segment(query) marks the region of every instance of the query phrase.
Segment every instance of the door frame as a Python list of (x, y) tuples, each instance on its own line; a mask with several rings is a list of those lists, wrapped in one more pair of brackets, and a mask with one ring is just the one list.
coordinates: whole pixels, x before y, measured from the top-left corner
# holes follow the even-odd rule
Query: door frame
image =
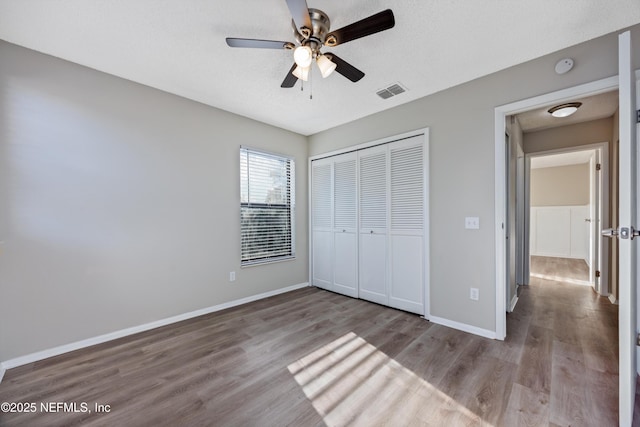
[[(604, 240), (599, 231), (610, 224), (609, 209), (604, 208), (610, 205), (609, 189), (609, 146), (609, 142), (596, 143), (529, 153), (525, 153), (525, 163), (526, 173), (529, 178), (525, 184), (525, 211), (530, 212), (530, 188), (531, 183), (530, 176), (532, 158), (558, 154), (587, 151), (591, 151), (595, 154), (599, 151), (600, 155), (602, 191), (596, 193), (595, 209), (599, 211), (592, 215), (592, 219), (599, 218), (599, 224), (592, 220), (590, 234), (593, 233), (593, 241), (589, 242), (590, 259), (589, 278), (595, 290), (602, 296), (608, 296), (611, 288), (608, 280), (609, 268), (608, 258), (609, 254), (608, 246), (600, 245), (600, 252), (594, 247)], [(527, 244), (531, 241), (529, 235), (530, 227), (525, 233), (525, 258), (529, 257), (531, 247)], [(593, 261), (600, 266), (600, 282), (595, 279), (595, 267)], [(589, 177), (590, 181), (596, 177), (595, 168), (590, 166)], [(594, 186), (598, 185), (597, 179), (595, 179)], [(530, 270), (527, 265), (526, 271)], [(590, 209), (595, 208), (590, 205)]]
[(495, 245), (496, 308), (495, 319), (496, 338), (503, 341), (506, 336), (506, 286), (508, 286), (508, 277), (506, 277), (506, 232), (505, 228), (507, 211), (505, 188), (506, 173), (505, 166), (505, 140), (506, 116), (545, 106), (549, 104), (568, 101), (574, 98), (594, 95), (611, 91), (618, 89), (618, 75), (607, 78), (568, 88), (507, 104), (494, 108), (495, 168), (495, 209), (494, 213)]

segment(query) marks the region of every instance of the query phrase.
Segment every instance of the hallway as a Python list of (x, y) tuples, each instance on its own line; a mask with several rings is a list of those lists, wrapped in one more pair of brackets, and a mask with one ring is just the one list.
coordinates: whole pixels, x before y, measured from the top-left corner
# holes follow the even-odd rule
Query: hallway
[[(546, 258), (532, 260), (531, 284), (522, 288), (519, 301), (513, 313), (507, 317), (508, 339), (525, 339), (518, 382), (542, 399), (547, 395), (549, 400), (549, 425), (569, 426), (573, 425), (618, 426), (618, 307), (604, 297), (600, 297), (590, 287), (573, 283), (583, 279), (570, 260)], [(552, 277), (557, 280), (543, 279), (539, 277)]]

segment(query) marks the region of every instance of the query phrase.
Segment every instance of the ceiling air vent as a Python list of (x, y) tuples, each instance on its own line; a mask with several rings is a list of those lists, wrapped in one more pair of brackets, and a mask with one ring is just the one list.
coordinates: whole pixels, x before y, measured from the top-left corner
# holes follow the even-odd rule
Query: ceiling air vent
[(408, 90), (399, 83), (395, 83), (383, 89), (377, 91), (376, 94), (380, 97), (384, 99), (387, 99), (393, 96), (398, 95)]

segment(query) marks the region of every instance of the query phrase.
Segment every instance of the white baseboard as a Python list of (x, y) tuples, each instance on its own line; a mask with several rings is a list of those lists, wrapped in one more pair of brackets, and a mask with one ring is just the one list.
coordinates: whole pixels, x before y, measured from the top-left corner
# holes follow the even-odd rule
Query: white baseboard
[(514, 295), (511, 301), (509, 309), (509, 312), (513, 312), (516, 305), (519, 299), (517, 295)]
[(36, 362), (44, 359), (109, 341), (146, 331), (211, 313), (273, 296), (309, 286), (308, 282), (294, 285), (224, 303), (159, 320), (86, 339), (19, 357), (8, 360), (0, 363), (0, 383), (6, 370), (30, 363)]
[(614, 295), (609, 293), (608, 298), (612, 304), (618, 304), (618, 302)]
[(466, 324), (435, 316), (429, 316), (429, 321), (438, 324), (465, 332), (491, 339), (496, 339), (496, 332), (480, 328)]

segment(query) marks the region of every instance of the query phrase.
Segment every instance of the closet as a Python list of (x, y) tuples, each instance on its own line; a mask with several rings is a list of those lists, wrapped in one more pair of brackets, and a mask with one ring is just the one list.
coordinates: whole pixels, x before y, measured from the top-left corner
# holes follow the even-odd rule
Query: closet
[(311, 283), (321, 288), (424, 315), (428, 272), (427, 191), (428, 169), (427, 136), (426, 132), (392, 141), (354, 149), (349, 152), (311, 160), (311, 245)]

